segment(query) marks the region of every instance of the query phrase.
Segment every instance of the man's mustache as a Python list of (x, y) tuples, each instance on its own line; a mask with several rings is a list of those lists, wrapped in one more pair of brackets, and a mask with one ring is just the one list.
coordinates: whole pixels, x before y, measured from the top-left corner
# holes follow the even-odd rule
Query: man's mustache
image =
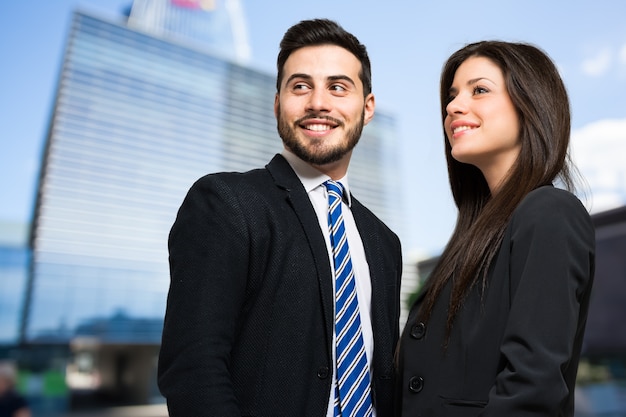
[(320, 119), (327, 120), (335, 124), (339, 127), (343, 127), (344, 123), (340, 120), (339, 120), (327, 115), (321, 115), (313, 113), (309, 113), (304, 116), (296, 121), (294, 124), (299, 125), (303, 123), (307, 120), (314, 119)]

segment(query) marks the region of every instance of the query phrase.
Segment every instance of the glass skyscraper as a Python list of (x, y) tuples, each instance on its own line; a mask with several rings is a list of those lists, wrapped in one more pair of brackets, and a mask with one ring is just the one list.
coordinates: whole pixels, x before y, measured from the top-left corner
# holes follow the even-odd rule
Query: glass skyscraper
[(166, 37), (172, 41), (177, 41), (219, 54), (225, 57), (229, 57), (240, 63), (246, 63), (250, 55), (247, 32), (239, 0), (134, 0), (128, 22), (129, 26), (139, 30), (143, 30), (156, 36)]
[(81, 13), (76, 13), (65, 54), (41, 176), (33, 233), (33, 272), (25, 338), (32, 342), (45, 335), (68, 336), (86, 319), (124, 314), (134, 317), (162, 317), (164, 309), (165, 293), (168, 283), (166, 243), (168, 230), (187, 189), (201, 174), (216, 170), (234, 170), (264, 163), (278, 149), (272, 112), (273, 78), (197, 51)]

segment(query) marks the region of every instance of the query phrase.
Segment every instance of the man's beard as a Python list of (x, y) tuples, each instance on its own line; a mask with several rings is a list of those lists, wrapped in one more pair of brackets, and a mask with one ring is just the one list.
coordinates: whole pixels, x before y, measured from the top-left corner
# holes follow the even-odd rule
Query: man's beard
[[(312, 143), (299, 140), (294, 128), (283, 120), (279, 105), (277, 121), (278, 132), (285, 146), (288, 149), (305, 162), (315, 165), (323, 165), (338, 161), (353, 149), (359, 141), (364, 125), (364, 110), (359, 121), (352, 129), (347, 131), (345, 140), (341, 143), (330, 148), (327, 147), (323, 139), (314, 140), (309, 139)], [(328, 117), (314, 114), (308, 114), (297, 121), (294, 126), (300, 125), (303, 121), (311, 118), (332, 120), (339, 127), (344, 126), (342, 122)]]

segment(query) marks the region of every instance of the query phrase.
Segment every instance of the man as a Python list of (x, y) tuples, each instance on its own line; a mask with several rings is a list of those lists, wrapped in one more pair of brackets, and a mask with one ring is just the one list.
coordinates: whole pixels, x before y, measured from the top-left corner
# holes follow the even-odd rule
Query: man
[(17, 378), (15, 366), (11, 362), (5, 361), (0, 361), (0, 417), (8, 416), (9, 417), (31, 417), (31, 411), (27, 401), (16, 389), (16, 380)]
[[(351, 155), (364, 127), (374, 116), (375, 99), (371, 92), (371, 69), (365, 46), (333, 21), (319, 19), (299, 22), (285, 33), (278, 58), (277, 91), (274, 108), (284, 148), (265, 168), (243, 173), (222, 173), (205, 176), (192, 186), (180, 209), (169, 239), (171, 279), (159, 366), (159, 383), (171, 416), (276, 416), (305, 417), (376, 415), (380, 417), (392, 415), (393, 370), (392, 360), (399, 332), (399, 297), (401, 266), (400, 243), (397, 236), (350, 194), (346, 175)], [(339, 322), (336, 333), (335, 313), (350, 310), (353, 318)], [(335, 287), (345, 289), (335, 306)], [(358, 387), (348, 387), (351, 379), (358, 380)], [(341, 330), (347, 320), (351, 331)], [(347, 367), (355, 375), (343, 376)], [(346, 280), (335, 285), (335, 276)], [(329, 201), (334, 202), (330, 217)]]

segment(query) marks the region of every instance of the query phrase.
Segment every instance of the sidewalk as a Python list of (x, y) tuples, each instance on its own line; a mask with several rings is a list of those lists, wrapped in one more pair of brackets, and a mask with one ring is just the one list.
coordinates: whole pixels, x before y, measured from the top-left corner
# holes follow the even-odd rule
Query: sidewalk
[(157, 404), (155, 405), (131, 406), (110, 408), (99, 410), (97, 410), (70, 412), (63, 415), (55, 416), (56, 417), (168, 417), (167, 409), (165, 404)]

